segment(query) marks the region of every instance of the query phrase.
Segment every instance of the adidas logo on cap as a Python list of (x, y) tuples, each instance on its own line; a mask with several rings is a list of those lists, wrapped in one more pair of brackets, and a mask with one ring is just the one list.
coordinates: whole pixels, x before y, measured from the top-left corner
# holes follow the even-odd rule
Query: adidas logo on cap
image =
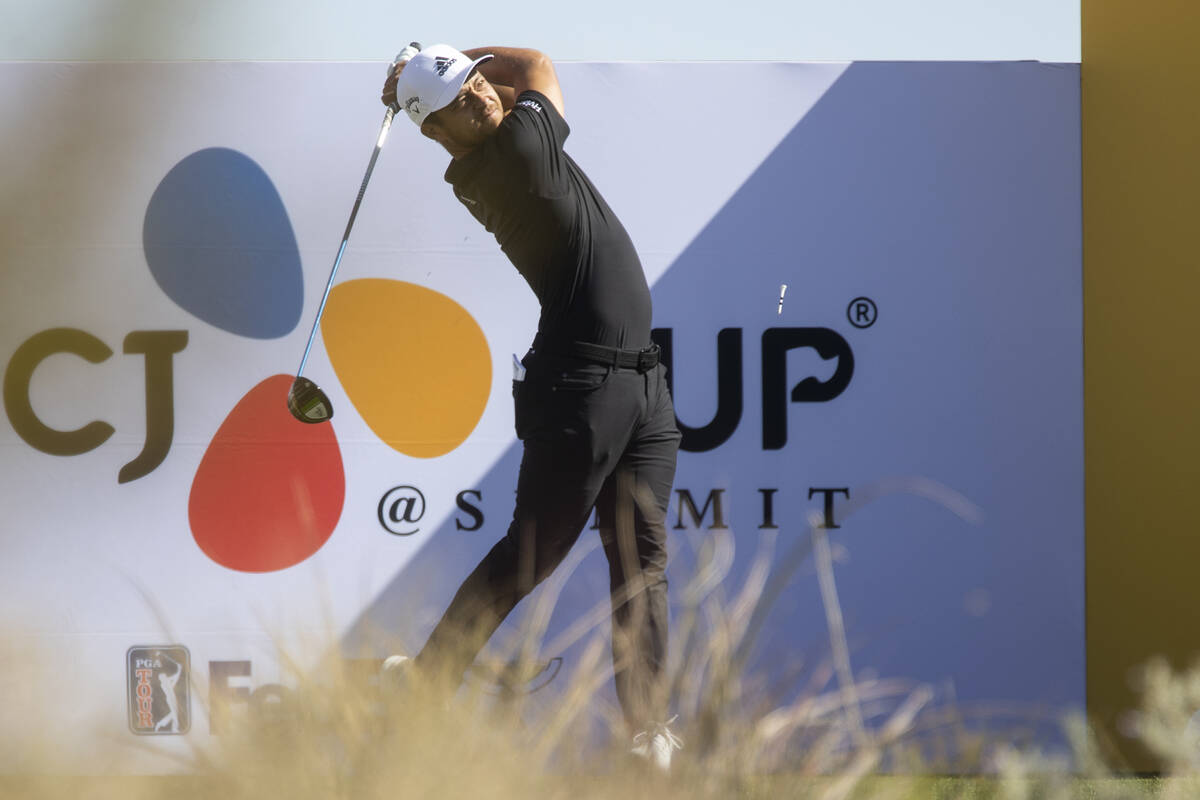
[(440, 57), (436, 57), (434, 68), (439, 77), (443, 77), (451, 66), (458, 60), (456, 58)]

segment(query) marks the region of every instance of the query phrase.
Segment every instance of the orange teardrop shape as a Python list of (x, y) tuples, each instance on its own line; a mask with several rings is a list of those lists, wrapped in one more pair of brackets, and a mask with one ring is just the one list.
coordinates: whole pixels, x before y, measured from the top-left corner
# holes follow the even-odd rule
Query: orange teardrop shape
[(492, 378), (491, 355), (482, 329), (464, 308), (448, 296), (419, 285), (387, 279), (359, 279), (338, 284), (331, 292), (320, 327), (327, 354), (349, 399), (372, 431), (391, 448), (410, 456), (428, 458), (444, 455), (461, 445), (477, 425), (487, 404)]

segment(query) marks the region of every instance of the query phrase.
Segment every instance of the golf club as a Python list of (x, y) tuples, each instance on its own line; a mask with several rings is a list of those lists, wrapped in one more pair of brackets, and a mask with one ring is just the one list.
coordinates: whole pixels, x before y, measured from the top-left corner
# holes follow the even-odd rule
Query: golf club
[[(305, 348), (303, 356), (288, 394), (287, 403), (290, 413), (301, 422), (315, 424), (330, 420), (333, 415), (333, 407), (327, 395), (312, 381), (302, 377), (321, 318), (369, 181), (398, 107), (392, 106), (386, 110), (381, 128), (358, 193), (352, 209)], [(389, 68), (389, 76), (404, 53), (403, 50)], [(409, 46), (419, 51), (421, 46), (413, 41)]]

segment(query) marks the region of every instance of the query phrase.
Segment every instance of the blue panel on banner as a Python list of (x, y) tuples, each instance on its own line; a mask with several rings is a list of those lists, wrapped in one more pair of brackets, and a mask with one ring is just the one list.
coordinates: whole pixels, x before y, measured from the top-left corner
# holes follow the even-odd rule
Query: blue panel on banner
[(150, 199), (143, 229), (144, 252), (152, 274), (165, 293), (181, 307), (211, 325), (238, 335), (260, 339), (278, 338), (292, 331), (299, 320), (303, 303), (303, 275), (297, 245), (288, 214), (272, 181), (257, 163), (243, 154), (228, 148), (209, 148), (189, 155), (168, 172)]
[[(952, 684), (959, 703), (1009, 701), (1060, 709), (1084, 706), (1080, 173), (1078, 68), (1035, 64), (854, 64), (706, 227), (654, 288), (655, 323), (691, 345), (701, 372), (688, 375), (676, 359), (677, 413), (690, 426), (712, 418), (717, 330), (743, 327), (745, 414), (735, 434), (717, 450), (682, 457), (676, 485), (701, 499), (710, 488), (725, 487), (743, 571), (761, 535), (762, 505), (757, 489), (779, 488), (774, 501), (782, 552), (802, 529), (802, 513), (823, 510), (818, 487), (849, 487), (852, 500), (872, 482), (899, 476), (929, 477), (965, 496), (984, 511), (982, 525), (971, 525), (929, 499), (892, 495), (871, 503), (830, 534), (847, 556), (836, 572), (855, 665), (885, 676)], [(826, 404), (788, 404), (786, 445), (776, 452), (763, 449), (765, 361), (758, 353), (764, 328), (825, 325), (841, 334), (853, 350), (856, 373), (844, 393)], [(824, 656), (829, 645), (811, 561), (779, 600), (760, 643), (760, 668)], [(850, 323), (848, 303), (867, 295), (878, 310), (877, 324), (861, 330)], [(824, 379), (833, 368), (813, 359), (789, 366), (788, 390), (813, 370)], [(783, 315), (775, 314), (778, 287), (789, 283)]]

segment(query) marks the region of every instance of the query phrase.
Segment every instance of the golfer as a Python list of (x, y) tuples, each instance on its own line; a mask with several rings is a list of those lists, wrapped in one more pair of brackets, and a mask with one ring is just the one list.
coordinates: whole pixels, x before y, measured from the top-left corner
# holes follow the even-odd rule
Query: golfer
[(553, 64), (537, 50), (497, 47), (460, 51), (443, 44), (403, 51), (383, 88), (382, 102), (401, 110), (453, 158), (444, 176), (463, 207), (491, 233), (538, 298), (541, 309), (537, 335), (514, 376), (515, 428), (523, 447), (513, 520), (506, 534), (468, 576), (412, 665), (424, 676), (458, 684), (479, 651), (516, 604), (557, 567), (579, 537), (595, 506), (610, 573), (616, 691), (638, 753), (665, 769), (678, 742), (666, 727), (665, 668), (667, 643), (666, 516), (680, 438), (657, 346), (650, 341), (651, 297), (640, 261), (626, 230), (584, 172), (563, 149), (570, 128), (564, 118), (564, 102)]
[(175, 672), (169, 676), (165, 671), (158, 673), (159, 682), (169, 711), (154, 727), (155, 733), (165, 728), (170, 733), (179, 733), (178, 705), (175, 688), (182, 674), (182, 668), (180, 664), (164, 654), (163, 657), (166, 661), (170, 661), (176, 668)]

